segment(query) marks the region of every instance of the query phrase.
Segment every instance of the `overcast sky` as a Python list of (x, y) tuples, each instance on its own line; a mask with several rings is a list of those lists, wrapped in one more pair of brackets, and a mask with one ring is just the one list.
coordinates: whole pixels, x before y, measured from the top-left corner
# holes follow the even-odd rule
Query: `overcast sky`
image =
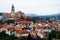
[(21, 11), (27, 14), (28, 13), (35, 13), (39, 15), (47, 15), (56, 13), (60, 13), (60, 0), (0, 0), (0, 12), (10, 12), (11, 11), (11, 7), (13, 3), (15, 7), (15, 11)]

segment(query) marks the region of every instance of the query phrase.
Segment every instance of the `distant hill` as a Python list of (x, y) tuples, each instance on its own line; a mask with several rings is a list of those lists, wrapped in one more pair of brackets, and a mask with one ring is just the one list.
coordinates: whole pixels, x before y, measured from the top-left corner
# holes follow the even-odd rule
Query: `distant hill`
[(4, 13), (0, 13), (0, 17), (2, 14)]
[(50, 18), (59, 19), (60, 21), (60, 13), (56, 13), (58, 14), (46, 15), (41, 16), (43, 15), (31, 14), (25, 14), (31, 17), (33, 20), (33, 18), (36, 19), (43, 19)]
[(39, 15), (35, 14), (31, 13), (32, 14), (28, 13), (30, 14), (24, 14), (31, 17), (34, 17), (35, 15), (35, 17)]

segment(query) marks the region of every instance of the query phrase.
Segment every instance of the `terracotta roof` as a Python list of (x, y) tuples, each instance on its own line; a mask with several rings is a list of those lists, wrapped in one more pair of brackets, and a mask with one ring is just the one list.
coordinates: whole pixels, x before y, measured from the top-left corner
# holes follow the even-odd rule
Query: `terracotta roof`
[(2, 32), (5, 32), (6, 30), (6, 28), (2, 28)]
[(44, 29), (44, 26), (40, 26), (40, 29)]
[(39, 31), (34, 30), (31, 32), (36, 33)]
[(49, 24), (50, 29), (51, 28), (54, 27), (53, 24)]
[(19, 24), (15, 26), (21, 28), (25, 26), (24, 24)]
[(22, 24), (19, 24), (20, 28), (21, 28), (27, 25)]
[(13, 27), (9, 25), (6, 26), (7, 29), (11, 29)]
[(37, 24), (35, 24), (35, 28), (42, 29), (48, 29), (50, 27), (48, 26), (40, 26)]
[(56, 20), (52, 20), (52, 22), (59, 22)]
[(42, 23), (46, 23), (48, 21), (44, 20), (37, 20), (35, 22), (37, 23), (41, 22)]
[(24, 19), (30, 19), (30, 17), (28, 16), (23, 16)]
[(20, 27), (15, 27), (15, 31), (19, 31), (20, 29)]
[(39, 29), (41, 27), (38, 26), (36, 26), (34, 27)]
[(33, 26), (36, 28), (40, 28), (38, 24), (37, 23)]
[[(4, 13), (2, 14), (8, 17), (8, 18), (12, 18), (11, 14), (13, 13)], [(25, 14), (23, 12), (19, 11), (14, 14), (16, 14), (14, 18), (17, 18), (19, 14)]]
[(0, 28), (4, 27), (2, 26), (4, 25), (0, 24)]
[(47, 33), (44, 32), (39, 32), (44, 35), (45, 34)]
[(11, 27), (10, 32), (14, 32), (14, 29), (12, 28)]
[(44, 28), (46, 29), (50, 28), (48, 27), (48, 26)]
[(31, 24), (31, 21), (20, 21), (21, 24)]
[(21, 11), (17, 11), (16, 14), (25, 14)]
[(24, 30), (20, 30), (15, 33), (20, 34), (25, 34), (29, 32), (25, 30)]
[(40, 26), (37, 24), (35, 24), (35, 28), (36, 28), (40, 29), (39, 28), (43, 29), (44, 27), (45, 26)]

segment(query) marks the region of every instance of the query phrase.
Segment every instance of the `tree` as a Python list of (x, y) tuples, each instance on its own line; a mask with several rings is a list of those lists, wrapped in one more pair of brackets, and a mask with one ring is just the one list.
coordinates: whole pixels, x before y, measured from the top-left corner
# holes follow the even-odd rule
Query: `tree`
[(32, 38), (30, 34), (30, 32), (27, 38), (27, 40), (32, 40)]

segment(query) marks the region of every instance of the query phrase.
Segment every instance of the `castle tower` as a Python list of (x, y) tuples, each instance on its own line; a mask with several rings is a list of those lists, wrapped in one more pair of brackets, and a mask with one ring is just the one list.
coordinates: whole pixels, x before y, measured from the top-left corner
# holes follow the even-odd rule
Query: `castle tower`
[(11, 13), (15, 13), (14, 5), (12, 3), (11, 12)]
[(15, 12), (14, 5), (12, 3), (11, 12), (11, 16), (14, 17), (15, 16)]

